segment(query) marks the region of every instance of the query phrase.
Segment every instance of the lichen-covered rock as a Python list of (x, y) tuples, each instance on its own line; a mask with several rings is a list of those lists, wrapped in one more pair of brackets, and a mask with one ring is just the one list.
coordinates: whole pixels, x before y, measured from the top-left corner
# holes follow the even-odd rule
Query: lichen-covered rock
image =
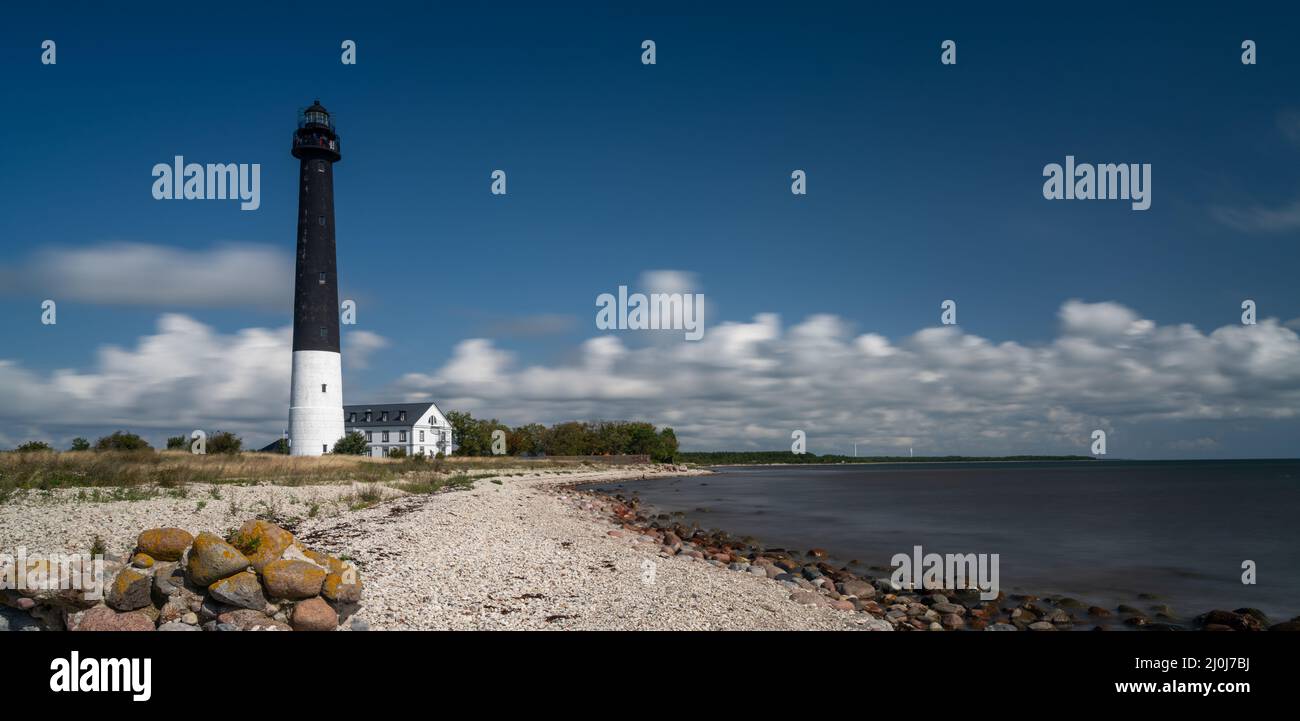
[(179, 561), (184, 552), (194, 541), (194, 537), (185, 530), (177, 528), (154, 528), (141, 532), (137, 539), (137, 550), (150, 556), (155, 560), (168, 561)]
[(209, 593), (220, 602), (236, 607), (261, 611), (266, 607), (266, 599), (256, 575), (250, 571), (245, 571), (212, 583), (209, 589)]
[(319, 597), (315, 597), (300, 602), (295, 605), (291, 620), (291, 625), (295, 631), (334, 631), (338, 624), (338, 615), (329, 604)]
[(69, 625), (69, 630), (82, 631), (155, 631), (154, 623), (145, 614), (135, 611), (119, 613), (110, 608), (102, 606), (98, 606), (79, 613), (75, 624)]
[(133, 611), (150, 605), (150, 596), (151, 582), (149, 576), (134, 569), (128, 568), (120, 572), (109, 587), (106, 599), (108, 606), (117, 611)]
[(281, 559), (267, 564), (262, 572), (267, 591), (273, 598), (293, 600), (310, 598), (319, 594), (326, 579), (326, 571), (310, 561)]
[(155, 565), (155, 559), (151, 556), (145, 553), (136, 553), (131, 560), (131, 565), (137, 568), (144, 569), (149, 569)]
[(275, 620), (258, 611), (247, 609), (240, 609), (223, 613), (216, 619), (218, 626), (229, 625), (236, 630), (245, 631), (267, 630), (276, 631), (288, 631), (292, 628), (284, 623)]
[(280, 558), (284, 551), (294, 544), (294, 536), (279, 526), (263, 520), (258, 519), (246, 522), (232, 538), (231, 542), (244, 554), (257, 572), (261, 573), (266, 565)]
[(362, 586), (360, 575), (353, 564), (331, 558), (331, 572), (326, 575), (324, 583), (321, 589), (321, 594), (327, 599), (340, 603), (357, 603), (361, 600)]
[(189, 553), (187, 571), (190, 582), (197, 586), (207, 587), (219, 580), (245, 570), (250, 564), (249, 559), (235, 547), (213, 534), (204, 532), (195, 539)]

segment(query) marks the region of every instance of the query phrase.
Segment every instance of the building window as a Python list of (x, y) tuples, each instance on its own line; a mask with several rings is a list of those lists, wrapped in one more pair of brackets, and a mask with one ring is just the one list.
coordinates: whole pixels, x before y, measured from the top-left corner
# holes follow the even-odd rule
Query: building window
[(326, 273), (322, 272), (319, 275), (319, 279), (318, 281), (320, 285), (326, 285)]
[(388, 412), (386, 411), (381, 411), (381, 415), (380, 420), (382, 422), (387, 422), (388, 420)]
[(373, 442), (373, 431), (366, 431), (365, 436), (367, 444)]
[(327, 384), (323, 384), (321, 385), (322, 391), (322, 393), (326, 393), (327, 391)]
[(419, 434), (419, 438), (420, 442), (424, 442), (425, 440), (425, 431), (420, 429)]
[(365, 421), (367, 422), (371, 422), (372, 420), (372, 412), (368, 410), (365, 413)]
[(351, 412), (349, 415), (349, 420), (348, 418), (349, 423), (355, 423), (357, 414), (355, 412)]
[(403, 442), (403, 443), (407, 441), (407, 432), (404, 430), (399, 432), (399, 442)]
[(328, 453), (328, 448), (326, 444), (323, 444), (322, 449), (322, 453)]
[(382, 434), (382, 442), (386, 442), (385, 443), (389, 442), (389, 431), (383, 431)]
[(323, 338), (327, 338), (328, 334), (327, 328), (322, 326), (321, 328), (320, 326), (320, 337)]
[(406, 419), (406, 411), (399, 411), (398, 416), (398, 421), (405, 421)]

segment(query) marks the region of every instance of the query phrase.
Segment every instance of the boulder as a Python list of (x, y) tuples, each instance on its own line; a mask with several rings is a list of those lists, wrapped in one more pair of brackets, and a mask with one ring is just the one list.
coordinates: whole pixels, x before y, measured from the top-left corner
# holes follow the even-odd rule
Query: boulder
[(361, 597), (362, 589), (362, 584), (359, 573), (353, 564), (344, 562), (331, 558), (331, 568), (325, 579), (320, 593), (327, 599), (340, 603), (358, 603)]
[(282, 554), (294, 544), (293, 535), (277, 525), (260, 519), (247, 521), (232, 538), (232, 542), (247, 558), (257, 572), (261, 573), (266, 565), (281, 558)]
[(338, 625), (338, 615), (331, 606), (318, 596), (301, 601), (294, 606), (291, 621), (291, 627), (296, 631), (334, 631)]
[(189, 581), (199, 587), (207, 587), (219, 580), (245, 570), (250, 564), (249, 559), (235, 547), (212, 533), (203, 532), (195, 539), (190, 550), (187, 569)]
[(171, 621), (161, 625), (156, 629), (159, 631), (201, 631), (200, 627), (186, 624), (180, 621)]
[(214, 599), (228, 605), (246, 609), (261, 611), (267, 606), (266, 599), (256, 575), (250, 571), (243, 571), (227, 578), (215, 582), (209, 586), (209, 592)]
[[(300, 560), (279, 560), (267, 563), (262, 572), (267, 591), (272, 598), (295, 600), (310, 598), (319, 594), (327, 576), (327, 572), (313, 562)], [(342, 583), (335, 588), (335, 595)]]
[(155, 565), (155, 559), (150, 555), (143, 553), (136, 553), (131, 560), (131, 565), (137, 568), (144, 569), (149, 569)]
[(111, 608), (118, 611), (133, 611), (150, 605), (150, 596), (151, 582), (149, 576), (136, 570), (128, 568), (122, 570), (116, 577), (108, 590), (106, 601)]
[(137, 539), (137, 550), (157, 560), (164, 561), (179, 561), (187, 548), (193, 543), (194, 539), (187, 531), (177, 528), (155, 528), (141, 532)]
[(154, 623), (145, 614), (135, 611), (120, 613), (101, 605), (82, 612), (75, 626), (69, 629), (79, 631), (155, 631)]
[(850, 579), (845, 581), (838, 586), (840, 593), (847, 596), (852, 596), (863, 599), (869, 599), (874, 598), (876, 594), (876, 590), (870, 583), (856, 579)]

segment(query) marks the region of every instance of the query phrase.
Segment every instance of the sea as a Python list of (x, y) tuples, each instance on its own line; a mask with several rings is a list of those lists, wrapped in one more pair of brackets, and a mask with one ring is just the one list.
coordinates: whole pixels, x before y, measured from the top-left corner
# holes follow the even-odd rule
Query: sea
[(593, 490), (636, 497), (654, 513), (666, 513), (685, 523), (751, 537), (764, 547), (793, 550), (824, 549), (834, 563), (851, 563), (868, 576), (888, 576), (892, 558), (920, 546), (924, 553), (997, 554), (1001, 591), (1046, 596), (1059, 594), (1104, 607), (1169, 605), (1180, 620), (1214, 609), (1258, 608), (1276, 623), (1300, 615), (1300, 460), (1114, 461), (902, 463), (717, 467), (717, 474), (594, 485)]

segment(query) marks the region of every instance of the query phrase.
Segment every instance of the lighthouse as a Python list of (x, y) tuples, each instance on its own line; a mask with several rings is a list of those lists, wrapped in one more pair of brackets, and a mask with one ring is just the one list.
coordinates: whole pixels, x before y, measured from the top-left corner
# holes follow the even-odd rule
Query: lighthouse
[(331, 451), (335, 442), (344, 435), (333, 185), (333, 164), (340, 160), (339, 139), (330, 115), (318, 100), (300, 114), (292, 142), (292, 155), (300, 160), (300, 177), (298, 206), (291, 393), (289, 415), (289, 441), (291, 455), (320, 455)]

